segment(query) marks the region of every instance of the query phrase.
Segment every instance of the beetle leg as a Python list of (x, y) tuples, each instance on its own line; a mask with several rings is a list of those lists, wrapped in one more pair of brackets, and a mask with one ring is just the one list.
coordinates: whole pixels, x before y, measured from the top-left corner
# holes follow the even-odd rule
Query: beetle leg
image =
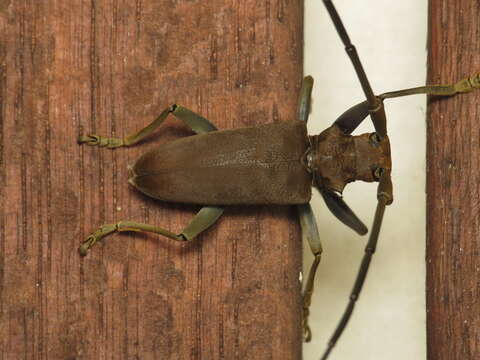
[(207, 133), (207, 132), (216, 131), (217, 127), (212, 123), (208, 120), (200, 115), (190, 110), (179, 105), (172, 105), (172, 114), (189, 126), (192, 130), (198, 134)]
[(430, 85), (396, 91), (388, 92), (380, 95), (379, 97), (381, 100), (391, 98), (405, 96), (419, 94), (424, 94), (436, 96), (451, 96), (460, 93), (464, 93), (472, 91), (476, 89), (480, 89), (480, 73), (477, 73), (454, 84), (444, 85)]
[(309, 310), (314, 289), (314, 281), (316, 272), (321, 259), (322, 247), (317, 226), (310, 204), (297, 205), (297, 210), (302, 231), (302, 240), (308, 243), (314, 256), (314, 260), (310, 268), (310, 269), (305, 287), (303, 291), (303, 307), (302, 322), (304, 341), (308, 343), (311, 339), (311, 330), (308, 324)]
[(332, 191), (322, 188), (318, 189), (324, 200), (328, 208), (332, 213), (338, 219), (347, 226), (358, 233), (360, 235), (365, 235), (368, 231), (367, 227), (363, 223), (350, 208), (343, 199), (343, 197)]
[[(430, 85), (388, 92), (379, 95), (378, 98), (382, 101), (386, 99), (412, 95), (421, 94), (436, 96), (452, 96), (456, 94), (469, 92), (480, 88), (480, 73), (479, 73), (462, 80), (454, 84), (442, 85)], [(335, 124), (346, 134), (351, 134), (358, 126), (369, 114), (369, 107), (368, 102), (364, 101), (352, 107), (346, 111), (336, 119)]]
[(177, 234), (165, 229), (155, 226), (147, 224), (129, 221), (123, 221), (113, 224), (104, 225), (99, 229), (89, 236), (87, 238), (78, 249), (81, 256), (85, 256), (90, 248), (98, 241), (104, 237), (115, 232), (135, 231), (136, 232), (148, 232), (158, 234), (177, 241), (191, 241), (202, 232), (212, 226), (222, 214), (224, 209), (220, 207), (207, 206), (202, 208), (193, 218), (189, 224), (183, 229), (181, 233)]
[(298, 107), (298, 114), (299, 120), (307, 122), (311, 109), (311, 95), (314, 81), (312, 76), (305, 76), (302, 82), (302, 86), (300, 91)]
[(95, 135), (82, 135), (78, 137), (78, 144), (85, 144), (93, 146), (107, 147), (111, 149), (124, 146), (129, 146), (134, 144), (144, 138), (150, 134), (160, 125), (161, 125), (173, 108), (170, 107), (162, 112), (153, 122), (143, 129), (136, 133), (130, 136), (123, 138), (109, 138), (101, 136)]
[(170, 113), (182, 121), (198, 134), (204, 133), (217, 130), (217, 128), (208, 120), (196, 113), (179, 105), (175, 104), (166, 109), (150, 124), (136, 133), (133, 134), (124, 138), (111, 138), (95, 135), (82, 135), (78, 137), (78, 143), (109, 148), (114, 148), (133, 145), (139, 142), (152, 133), (156, 128), (162, 124)]
[(342, 131), (343, 133), (347, 134), (351, 134), (369, 114), (369, 105), (367, 101), (364, 101), (350, 108), (337, 118), (334, 124), (338, 126)]

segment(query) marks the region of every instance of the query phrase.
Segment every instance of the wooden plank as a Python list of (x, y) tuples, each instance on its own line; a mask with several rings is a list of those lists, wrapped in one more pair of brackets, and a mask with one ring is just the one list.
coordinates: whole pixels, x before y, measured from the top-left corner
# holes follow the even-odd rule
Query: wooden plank
[[(427, 170), (427, 318), (428, 358), (432, 360), (480, 359), (480, 317), (479, 308), (480, 284), (479, 280), (480, 228), (479, 208), (480, 198), (480, 121), (480, 91), (438, 101), (430, 101), (428, 115)], [(463, 0), (453, 2), (445, 0), (430, 0), (429, 83), (455, 82), (480, 70), (480, 2)]]
[(81, 260), (76, 251), (81, 240), (100, 225), (128, 219), (166, 226), (175, 231), (184, 226), (198, 208), (154, 202), (127, 186), (127, 164), (155, 145), (192, 133), (171, 119), (150, 140), (135, 148), (111, 150), (76, 145), (76, 136), (88, 132), (121, 137), (144, 126), (174, 101), (202, 114), (223, 129), (294, 119), (302, 71), (302, 1), (170, 1), (136, 0), (22, 1), (0, 0), (0, 336), (0, 358), (51, 359), (297, 359), (301, 358), (299, 273), (301, 269), (301, 246), (295, 212), (285, 207), (239, 207), (228, 210), (217, 226), (193, 243), (180, 244), (154, 236), (125, 234), (112, 236)]

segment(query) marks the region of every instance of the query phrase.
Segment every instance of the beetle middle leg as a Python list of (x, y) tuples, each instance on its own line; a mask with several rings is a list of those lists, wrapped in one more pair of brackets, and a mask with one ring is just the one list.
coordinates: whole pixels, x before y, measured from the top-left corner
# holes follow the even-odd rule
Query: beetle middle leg
[(144, 128), (137, 132), (129, 136), (122, 138), (110, 138), (97, 135), (82, 135), (78, 137), (78, 143), (94, 146), (107, 147), (112, 149), (124, 146), (131, 146), (138, 143), (153, 132), (156, 128), (162, 124), (169, 114), (172, 114), (186, 124), (195, 132), (199, 134), (218, 130), (210, 121), (198, 114), (188, 109), (176, 104), (164, 110), (154, 121)]
[(302, 241), (308, 243), (314, 256), (314, 260), (310, 268), (310, 269), (305, 287), (303, 291), (302, 322), (304, 341), (308, 343), (311, 339), (311, 330), (308, 324), (309, 310), (314, 289), (314, 282), (317, 269), (321, 259), (322, 247), (315, 218), (312, 209), (309, 203), (296, 206), (302, 233)]
[[(314, 260), (310, 268), (302, 296), (303, 300), (302, 309), (302, 324), (304, 341), (309, 342), (312, 336), (308, 321), (312, 296), (314, 291), (314, 282), (316, 273), (321, 259), (322, 247), (317, 225), (311, 206), (307, 203), (296, 206), (299, 222), (301, 227), (302, 243), (307, 241), (314, 256)], [(297, 112), (299, 120), (307, 122), (310, 113), (311, 105), (311, 95), (314, 79), (310, 76), (306, 76), (303, 80), (300, 92)]]

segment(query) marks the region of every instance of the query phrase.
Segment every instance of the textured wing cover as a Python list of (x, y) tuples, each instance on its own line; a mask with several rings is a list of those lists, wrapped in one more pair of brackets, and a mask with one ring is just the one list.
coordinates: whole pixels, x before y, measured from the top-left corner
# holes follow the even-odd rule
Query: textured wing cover
[(311, 176), (302, 165), (300, 160), (309, 145), (305, 122), (294, 122), (281, 122), (248, 128), (220, 131), (191, 136), (164, 144), (142, 156), (133, 167), (133, 176), (129, 182), (147, 195), (160, 200), (208, 205), (257, 204), (296, 204), (309, 202), (311, 195)]

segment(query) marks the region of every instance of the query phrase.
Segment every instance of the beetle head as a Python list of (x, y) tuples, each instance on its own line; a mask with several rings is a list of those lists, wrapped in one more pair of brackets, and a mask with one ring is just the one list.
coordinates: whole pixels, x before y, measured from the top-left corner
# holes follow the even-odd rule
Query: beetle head
[(349, 183), (358, 180), (369, 182), (379, 181), (382, 172), (387, 172), (389, 176), (391, 169), (391, 164), (390, 147), (388, 135), (381, 139), (376, 133), (368, 133), (355, 136), (345, 134), (338, 126), (334, 125), (325, 130), (317, 136), (312, 136), (310, 139), (312, 145), (311, 150), (307, 155), (307, 164), (309, 168), (313, 173), (317, 187), (322, 188), (342, 194), (344, 187)]
[(310, 137), (311, 148), (307, 152), (304, 160), (307, 167), (313, 174), (314, 184), (322, 195), (330, 211), (343, 223), (362, 235), (367, 233), (367, 228), (348, 206), (340, 195), (347, 183), (359, 180), (370, 182), (378, 181), (377, 198), (386, 200), (386, 204), (390, 204), (393, 199), (391, 178), (390, 180), (391, 167), (390, 148), (388, 135), (381, 139), (376, 133), (370, 133), (354, 136), (345, 133), (335, 124), (317, 136)]
[(353, 136), (355, 151), (356, 164), (355, 169), (355, 180), (359, 180), (369, 182), (379, 181), (381, 176), (382, 171), (390, 174), (391, 170), (391, 160), (390, 145), (388, 135), (381, 139), (376, 133), (368, 133), (355, 136)]

